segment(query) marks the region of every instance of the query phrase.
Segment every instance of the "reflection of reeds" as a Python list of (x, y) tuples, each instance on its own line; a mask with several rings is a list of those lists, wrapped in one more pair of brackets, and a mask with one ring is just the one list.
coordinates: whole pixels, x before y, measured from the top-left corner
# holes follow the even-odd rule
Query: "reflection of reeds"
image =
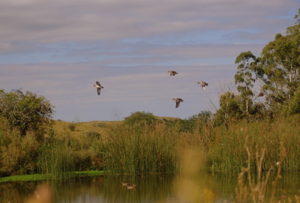
[(180, 150), (180, 169), (175, 182), (175, 192), (176, 196), (180, 202), (213, 202), (216, 200), (216, 196), (213, 190), (207, 184), (203, 179), (207, 174), (205, 170), (205, 166), (206, 162), (205, 159), (205, 155), (200, 147), (192, 146), (194, 147), (187, 148)]
[(34, 193), (25, 200), (25, 203), (51, 203), (53, 198), (52, 190), (48, 184), (43, 183), (38, 185), (37, 186), (34, 192)]

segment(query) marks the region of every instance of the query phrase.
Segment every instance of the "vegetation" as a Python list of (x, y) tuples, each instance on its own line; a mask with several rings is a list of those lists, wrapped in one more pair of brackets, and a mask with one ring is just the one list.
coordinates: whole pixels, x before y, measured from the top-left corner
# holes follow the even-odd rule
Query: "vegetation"
[(0, 116), (6, 119), (9, 125), (10, 129), (16, 128), (20, 131), (20, 135), (24, 136), (30, 130), (36, 133), (41, 132), (42, 135), (43, 130), (51, 123), (51, 119), (53, 111), (53, 107), (48, 100), (41, 96), (37, 96), (36, 94), (29, 92), (23, 92), (20, 90), (19, 90), (6, 93), (3, 91), (0, 92)]
[(218, 123), (226, 123), (230, 119), (242, 119), (240, 118), (254, 119), (274, 117), (280, 114), (295, 114), (299, 112), (300, 61), (300, 22), (299, 12), (295, 17), (296, 21), (295, 25), (287, 28), (286, 35), (277, 34), (274, 40), (270, 42), (264, 47), (260, 56), (256, 56), (250, 51), (244, 52), (237, 56), (235, 63), (237, 64), (237, 71), (235, 75), (235, 82), (237, 86), (238, 95), (228, 91), (220, 97), (220, 108), (216, 114)]
[(74, 122), (52, 121), (53, 106), (43, 97), (30, 92), (15, 91), (7, 92), (0, 90), (0, 176), (5, 176), (27, 174), (47, 174), (37, 178), (60, 178), (72, 176), (70, 171), (107, 170), (113, 173), (128, 173), (132, 174), (181, 172), (188, 169), (182, 166), (185, 162), (180, 161), (187, 149), (194, 149), (201, 154), (199, 168), (215, 172), (235, 175), (239, 174), (236, 201), (245, 202), (262, 202), (266, 200), (266, 185), (278, 181), (282, 173), (300, 170), (300, 71), (300, 9), (295, 24), (287, 29), (286, 35), (277, 34), (274, 40), (269, 43), (264, 47), (260, 56), (256, 56), (250, 51), (241, 53), (236, 59), (237, 71), (234, 78), (237, 86), (237, 92), (226, 92), (220, 96), (220, 107), (215, 114), (204, 111), (188, 119), (162, 118), (157, 117), (150, 113), (137, 112), (118, 122), (88, 122), (84, 123)]

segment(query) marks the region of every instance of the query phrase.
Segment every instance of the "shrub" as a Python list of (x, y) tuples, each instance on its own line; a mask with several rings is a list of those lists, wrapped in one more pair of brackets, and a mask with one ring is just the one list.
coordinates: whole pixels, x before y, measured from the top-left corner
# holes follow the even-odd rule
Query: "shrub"
[(27, 131), (31, 130), (41, 135), (45, 128), (51, 124), (51, 119), (53, 111), (53, 107), (48, 100), (43, 97), (30, 92), (23, 93), (20, 89), (16, 91), (14, 91), (7, 93), (1, 90), (0, 97), (0, 116), (4, 117), (8, 122), (10, 128), (17, 128), (22, 136), (26, 135)]
[(151, 113), (140, 112), (136, 112), (134, 113), (133, 113), (129, 116), (124, 119), (124, 123), (129, 126), (146, 125), (151, 125), (155, 123), (156, 119), (156, 117)]

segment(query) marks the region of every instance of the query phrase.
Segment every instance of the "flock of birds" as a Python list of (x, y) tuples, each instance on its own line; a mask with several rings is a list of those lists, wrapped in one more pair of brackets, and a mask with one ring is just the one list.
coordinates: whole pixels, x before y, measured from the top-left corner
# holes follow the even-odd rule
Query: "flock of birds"
[[(99, 80), (98, 82), (97, 80), (93, 86), (94, 88), (95, 86), (97, 93), (97, 95), (100, 95), (101, 93), (101, 91), (104, 87), (100, 84)], [(125, 182), (121, 182), (121, 185), (129, 190), (134, 190), (136, 189), (136, 185), (134, 184), (130, 184)], [(181, 98), (172, 98), (173, 101), (175, 101), (175, 106), (177, 109), (182, 101), (183, 103), (183, 99)], [(205, 91), (206, 86), (208, 86), (208, 83), (204, 81), (200, 81), (196, 83), (199, 84)], [(171, 77), (175, 76), (179, 73), (173, 70), (168, 71), (168, 72)]]
[[(104, 87), (101, 85), (99, 81), (95, 81), (97, 82), (92, 86), (96, 88), (98, 96), (99, 94), (100, 96), (101, 91)], [(172, 98), (173, 101), (175, 101), (175, 107), (178, 108), (180, 104), (180, 103), (184, 101), (182, 98)], [(205, 90), (208, 85), (208, 83), (204, 81), (200, 81), (196, 83), (198, 84)], [(168, 72), (171, 77), (174, 76), (175, 76), (179, 73), (173, 70), (169, 70), (171, 71), (168, 71)]]

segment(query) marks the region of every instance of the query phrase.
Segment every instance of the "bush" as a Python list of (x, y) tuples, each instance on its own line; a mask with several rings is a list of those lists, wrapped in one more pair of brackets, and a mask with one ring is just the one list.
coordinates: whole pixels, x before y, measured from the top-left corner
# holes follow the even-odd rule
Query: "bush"
[(151, 113), (140, 112), (136, 112), (134, 113), (133, 113), (129, 116), (124, 119), (124, 123), (129, 126), (146, 125), (153, 125), (156, 121), (157, 120), (155, 116)]
[(7, 93), (3, 91), (0, 92), (0, 115), (8, 121), (9, 126), (11, 129), (15, 128), (19, 130), (21, 135), (24, 136), (30, 130), (31, 130), (38, 134), (42, 134), (45, 128), (51, 124), (51, 119), (53, 111), (53, 107), (48, 100), (43, 97), (30, 92), (23, 93), (21, 90), (18, 90)]

